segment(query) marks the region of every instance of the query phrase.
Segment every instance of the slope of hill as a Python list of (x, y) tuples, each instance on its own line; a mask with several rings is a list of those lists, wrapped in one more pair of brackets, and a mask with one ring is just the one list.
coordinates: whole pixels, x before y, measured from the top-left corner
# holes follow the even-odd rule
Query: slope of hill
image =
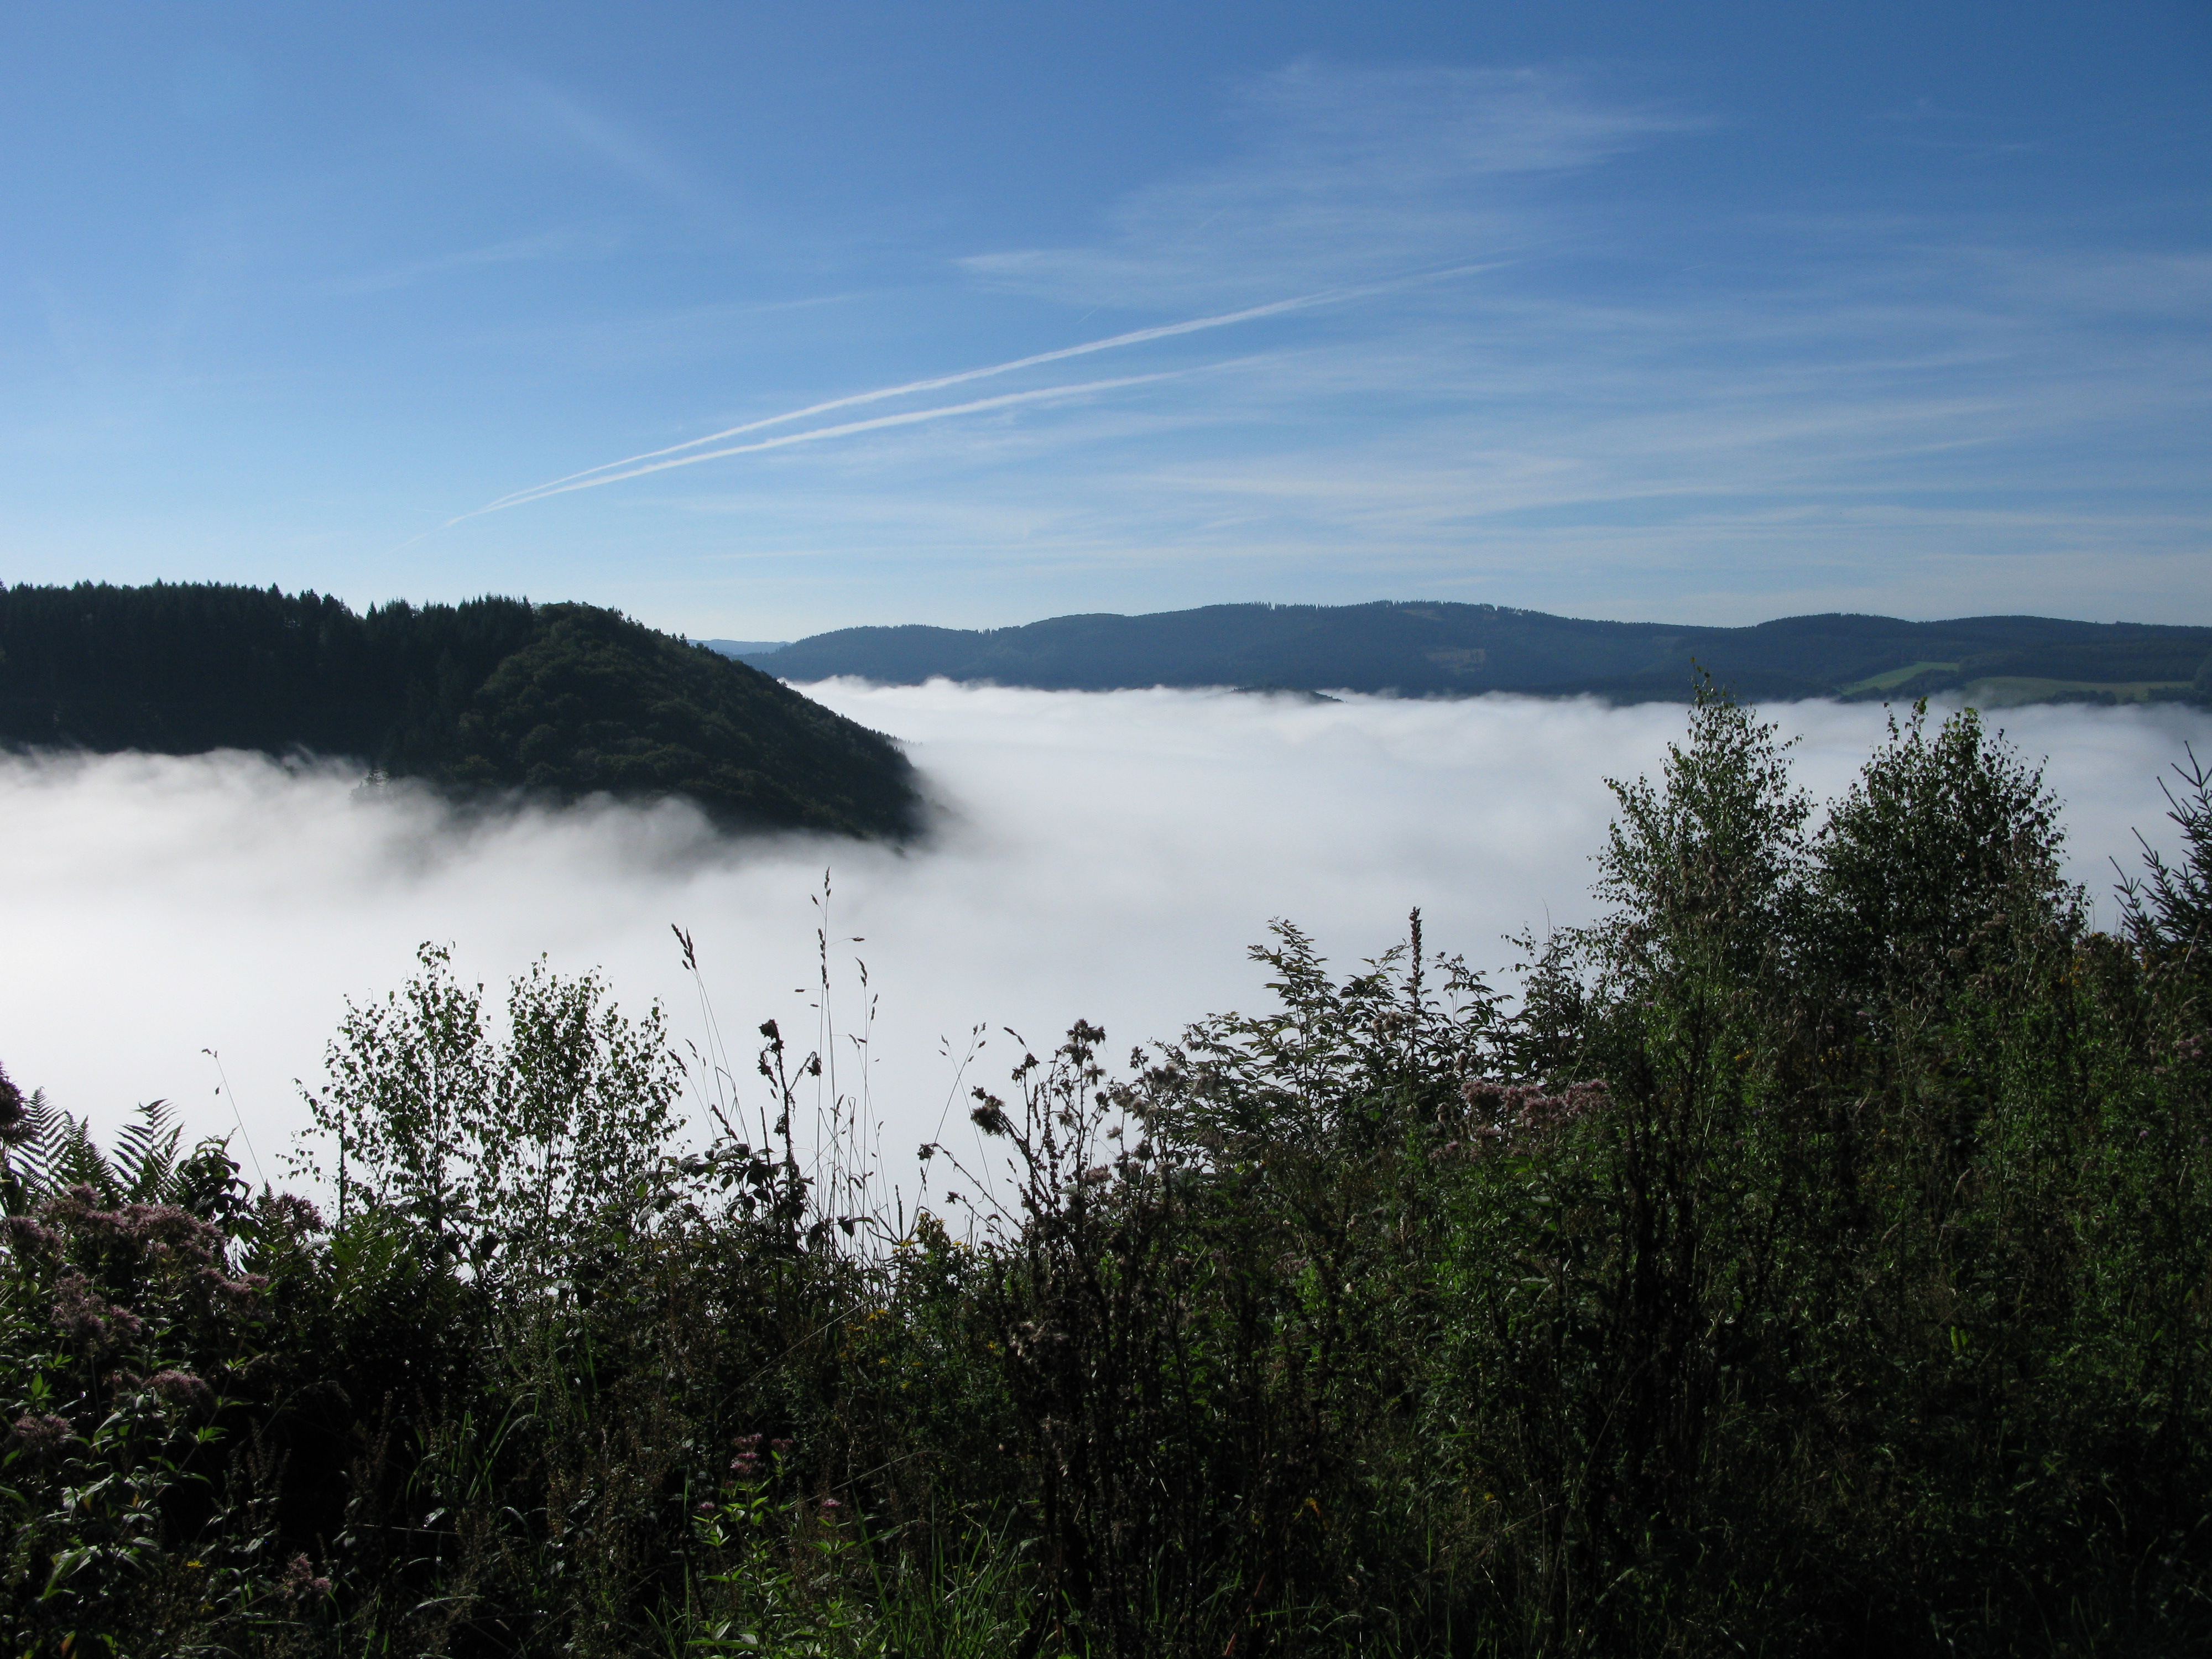
[(1645, 701), (1685, 699), (1700, 667), (1746, 698), (1898, 697), (1963, 689), (1986, 702), (2199, 697), (2212, 691), (2212, 628), (2097, 623), (2007, 616), (1923, 623), (1851, 614), (1790, 617), (1742, 629), (1589, 621), (1487, 605), (1384, 602), (1343, 607), (1240, 605), (1139, 616), (1071, 615), (1018, 627), (975, 631), (918, 626), (845, 629), (799, 641), (768, 653), (741, 653), (788, 681), (853, 675), (901, 684), (937, 677), (1060, 690), (1205, 685), (1455, 695), (1503, 691)]
[(389, 775), (420, 777), (463, 794), (514, 789), (562, 801), (602, 791), (623, 798), (687, 795), (725, 827), (787, 827), (900, 836), (915, 826), (916, 799), (909, 763), (890, 740), (827, 710), (757, 670), (594, 606), (488, 598), (453, 606), (392, 604), (357, 614), (333, 598), (217, 585), (0, 588), (0, 743), (182, 754), (227, 748), (350, 756)]

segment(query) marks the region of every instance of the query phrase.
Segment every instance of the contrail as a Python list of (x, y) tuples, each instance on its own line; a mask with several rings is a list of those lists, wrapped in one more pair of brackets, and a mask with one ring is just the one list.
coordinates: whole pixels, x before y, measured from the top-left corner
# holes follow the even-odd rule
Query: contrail
[[(1330, 289), (1235, 311), (1133, 331), (995, 364), (844, 396), (741, 424), (684, 442), (595, 466), (502, 496), (445, 522), (441, 530), (475, 517), (560, 494), (661, 470), (661, 459), (773, 427), (844, 409), (944, 388), (1084, 356), (1243, 323), (1491, 268), (1489, 264), (1475, 264), (1365, 284)], [(823, 429), (823, 435), (840, 434), (885, 424), (907, 424), (903, 421), (849, 423)], [(689, 459), (700, 461), (779, 445), (742, 446)], [(997, 399), (939, 410), (949, 415), (1000, 405)]]
[[(509, 507), (701, 462), (871, 430), (913, 424), (951, 416), (1179, 378), (1181, 371), (1170, 371), (1027, 391), (810, 429), (703, 453), (659, 459), (633, 458), (646, 463), (604, 476), (580, 474), (496, 502), (448, 522), (454, 522)], [(765, 422), (734, 431), (754, 430)], [(653, 453), (667, 456), (669, 450)]]
[(475, 511), (480, 513), (531, 500), (580, 479), (785, 423), (842, 409), (935, 390), (1097, 352), (1228, 325), (1317, 305), (1344, 292), (1331, 289), (1235, 312), (1144, 329), (973, 369), (849, 395), (763, 418), (663, 448), (611, 462), (502, 496)]

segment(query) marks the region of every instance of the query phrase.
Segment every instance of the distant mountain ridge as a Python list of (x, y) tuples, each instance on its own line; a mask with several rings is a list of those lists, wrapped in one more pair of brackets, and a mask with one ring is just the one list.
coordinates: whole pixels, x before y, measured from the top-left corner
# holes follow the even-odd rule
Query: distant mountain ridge
[(727, 828), (796, 828), (897, 837), (917, 827), (919, 807), (912, 767), (897, 745), (747, 665), (596, 606), (487, 598), (455, 605), (391, 604), (358, 614), (331, 597), (211, 584), (0, 587), (0, 744), (186, 754), (226, 748), (352, 757), (385, 775), (417, 777), (464, 796), (514, 792), (563, 802), (600, 792), (627, 799), (683, 794)]
[(1486, 605), (1384, 601), (1350, 606), (1229, 605), (1145, 615), (1073, 615), (993, 630), (963, 630), (917, 625), (846, 629), (802, 639), (769, 653), (738, 654), (789, 682), (852, 675), (889, 684), (915, 684), (932, 678), (1045, 689), (1103, 690), (1164, 686), (1462, 696), (1507, 692), (1548, 696), (1592, 695), (1622, 702), (1686, 699), (1700, 669), (1746, 699), (1909, 697), (1956, 690), (1991, 706), (2032, 701), (2196, 701), (2212, 697), (2212, 628), (2000, 616), (1923, 623), (1845, 614), (1796, 617), (1739, 628), (1582, 620)]

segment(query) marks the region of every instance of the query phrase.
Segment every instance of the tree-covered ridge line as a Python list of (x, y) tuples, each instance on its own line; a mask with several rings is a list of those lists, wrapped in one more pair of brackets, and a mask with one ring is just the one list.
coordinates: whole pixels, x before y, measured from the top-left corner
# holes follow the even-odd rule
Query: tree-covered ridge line
[[(2212, 1650), (2212, 781), (2191, 759), (2172, 782), (2183, 852), (2125, 880), (2112, 933), (2062, 878), (2057, 802), (1973, 714), (1894, 724), (1854, 784), (1824, 809), (1798, 789), (1773, 728), (1709, 696), (1655, 777), (1620, 784), (1591, 926), (1534, 939), (1510, 997), (1420, 937), (1340, 977), (1285, 923), (1263, 950), (1274, 1006), (1209, 1018), (1113, 1067), (1092, 1026), (971, 1097), (975, 1131), (922, 1151), (953, 1165), (972, 1220), (874, 1205), (850, 1137), (797, 1146), (794, 1120), (850, 1123), (855, 1103), (769, 1021), (748, 1083), (714, 1036), (686, 1070), (656, 1010), (625, 1016), (597, 977), (525, 973), (499, 1008), (429, 945), (404, 989), (349, 1009), (307, 1102), (328, 1210), (245, 1186), (220, 1141), (185, 1152), (173, 1117), (149, 1110), (106, 1153), (73, 1121), (0, 1080), (0, 1493), (12, 1540), (0, 1587), (0, 1641), (9, 1653), (921, 1656), (1726, 1656), (2182, 1655)], [(704, 1140), (669, 1133), (687, 1090)]]
[(907, 625), (840, 629), (741, 658), (791, 681), (850, 674), (897, 684), (937, 677), (1048, 689), (1103, 690), (1167, 685), (1460, 696), (1499, 691), (1553, 696), (1590, 695), (1620, 702), (1690, 701), (1702, 672), (1746, 699), (1875, 698), (1907, 702), (1918, 696), (1957, 691), (1985, 708), (2037, 701), (2212, 701), (2212, 628), (1995, 617), (1926, 623), (1850, 615), (1790, 617), (1743, 629), (1591, 621), (1483, 605), (1393, 602), (1345, 606), (1232, 605), (1134, 617), (1085, 614), (983, 631)]
[(419, 778), (465, 796), (513, 790), (565, 802), (601, 791), (627, 799), (684, 794), (726, 827), (803, 828), (866, 836), (906, 836), (918, 825), (912, 767), (893, 742), (819, 706), (763, 673), (598, 607), (489, 597), (453, 605), (391, 603), (358, 613), (331, 597), (216, 584), (83, 585), (0, 587), (0, 744), (189, 755), (222, 748), (353, 757), (384, 776)]

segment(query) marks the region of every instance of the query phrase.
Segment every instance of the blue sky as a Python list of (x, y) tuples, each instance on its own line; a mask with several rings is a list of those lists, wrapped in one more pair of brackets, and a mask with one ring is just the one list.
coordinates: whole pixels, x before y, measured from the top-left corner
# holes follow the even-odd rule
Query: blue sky
[(1607, 617), (1730, 622), (1839, 608), (1927, 617), (2005, 611), (2212, 623), (2211, 9), (2186, 5), (28, 5), (14, 12), (0, 89), (0, 580), (220, 579), (320, 588), (357, 602), (502, 592), (595, 599), (692, 635), (781, 638), (853, 623), (1004, 623), (1070, 611), (1428, 596)]

